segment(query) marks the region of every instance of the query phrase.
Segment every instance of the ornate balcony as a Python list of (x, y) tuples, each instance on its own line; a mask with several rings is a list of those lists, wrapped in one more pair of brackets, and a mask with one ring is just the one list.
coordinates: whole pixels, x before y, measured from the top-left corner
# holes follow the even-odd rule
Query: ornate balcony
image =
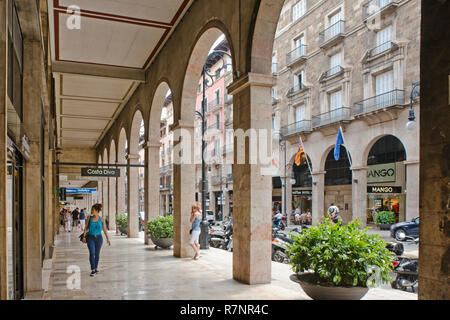
[(344, 38), (345, 26), (345, 21), (341, 20), (319, 33), (319, 44), (320, 48), (325, 48), (323, 49), (330, 47), (338, 42), (342, 39)]
[(383, 53), (390, 51), (396, 50), (398, 47), (398, 45), (391, 41), (389, 41), (377, 46), (369, 51), (368, 54), (368, 58), (372, 58)]
[(304, 83), (300, 83), (290, 88), (287, 95), (290, 96), (295, 94), (307, 88), (308, 87), (303, 84)]
[(370, 16), (377, 13), (381, 13), (382, 14), (387, 12), (393, 9), (398, 6), (398, 1), (396, 0), (370, 0), (368, 3), (364, 4), (362, 8), (363, 12), (363, 20), (365, 20)]
[(224, 103), (223, 104), (223, 99), (220, 99), (220, 101), (214, 100), (208, 103), (207, 112), (213, 112), (217, 110), (218, 110), (223, 107)]
[(292, 51), (287, 54), (286, 57), (286, 65), (289, 67), (295, 64), (295, 63), (302, 62), (306, 60), (306, 45), (300, 45), (300, 46), (296, 48)]
[(311, 121), (309, 120), (302, 120), (297, 122), (281, 127), (280, 134), (284, 137), (298, 133), (308, 132), (312, 132)]
[(312, 127), (315, 128), (323, 126), (342, 121), (349, 121), (351, 118), (351, 109), (347, 107), (342, 107), (317, 115), (312, 117)]
[(394, 106), (403, 106), (405, 103), (405, 94), (404, 90), (394, 89), (394, 90), (372, 97), (361, 101), (354, 104), (353, 110), (353, 114), (356, 116), (364, 114)]

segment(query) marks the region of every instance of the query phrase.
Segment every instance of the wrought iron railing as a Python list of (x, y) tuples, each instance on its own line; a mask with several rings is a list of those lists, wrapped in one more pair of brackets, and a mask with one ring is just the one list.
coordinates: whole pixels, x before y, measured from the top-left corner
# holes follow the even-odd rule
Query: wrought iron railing
[(394, 89), (394, 90), (363, 100), (354, 104), (353, 110), (353, 114), (356, 115), (362, 114), (373, 111), (385, 108), (386, 107), (397, 105), (405, 105), (405, 94), (404, 90)]
[(208, 103), (208, 105), (207, 112), (211, 112), (216, 110), (223, 106), (223, 99), (220, 99), (218, 102), (215, 98), (214, 100)]
[(324, 72), (324, 77), (327, 78), (340, 73), (344, 71), (343, 67), (339, 65), (338, 65)]
[(382, 53), (391, 49), (394, 47), (394, 43), (390, 41), (383, 43), (370, 50), (369, 51), (369, 57), (372, 57)]
[(296, 86), (291, 87), (288, 93), (289, 95), (292, 94), (293, 94), (306, 88), (306, 87), (303, 83), (299, 83), (295, 85)]
[(321, 32), (319, 34), (319, 44), (322, 45), (324, 44), (335, 37), (343, 33), (344, 33), (345, 26), (345, 22), (344, 20), (340, 20)]
[(311, 120), (302, 120), (297, 122), (281, 127), (280, 132), (282, 136), (288, 136), (296, 133), (307, 132), (311, 131)]
[(390, 4), (394, 3), (397, 1), (395, 0), (370, 0), (369, 2), (363, 5), (363, 19), (365, 19), (369, 16), (377, 12), (378, 12)]
[(341, 107), (332, 110), (312, 117), (312, 126), (313, 128), (333, 123), (341, 121), (345, 121), (350, 120), (351, 115), (350, 114), (350, 108), (346, 107)]
[(289, 65), (291, 64), (298, 59), (306, 56), (306, 45), (300, 45), (300, 46), (296, 48), (292, 51), (287, 54), (286, 57), (286, 64)]

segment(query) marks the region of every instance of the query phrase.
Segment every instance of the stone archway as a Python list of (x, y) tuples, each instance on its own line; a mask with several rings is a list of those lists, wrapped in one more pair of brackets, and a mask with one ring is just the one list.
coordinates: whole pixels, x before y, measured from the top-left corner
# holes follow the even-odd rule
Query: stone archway
[[(108, 217), (109, 215), (109, 230), (116, 230), (116, 217), (117, 213), (116, 198), (116, 188), (117, 178), (109, 178), (109, 184), (108, 188), (109, 192), (109, 201), (108, 205), (109, 211)], [(111, 142), (109, 148), (109, 163), (111, 164), (115, 164), (116, 162), (116, 144), (115, 140), (111, 140)]]
[[(127, 191), (128, 197), (127, 201), (128, 205), (127, 211), (128, 217), (128, 237), (133, 238), (139, 237), (139, 221), (140, 217), (139, 208), (139, 168), (135, 166), (128, 166), (128, 176)], [(140, 139), (140, 130), (143, 119), (142, 112), (138, 109), (134, 114), (129, 133), (129, 141), (127, 159), (129, 165), (139, 165), (141, 157), (139, 153), (141, 148), (139, 141)]]
[[(127, 212), (125, 205), (127, 203), (126, 194), (126, 189), (127, 171), (126, 167), (120, 167), (120, 175), (117, 179), (116, 190), (116, 212), (118, 216)], [(118, 141), (117, 150), (116, 149), (117, 155), (116, 162), (119, 164), (126, 164), (126, 154), (127, 138), (125, 129), (121, 128), (119, 135)]]
[[(103, 200), (102, 215), (104, 219), (108, 218), (109, 221), (109, 178), (99, 178), (102, 180), (98, 182), (102, 184), (102, 189), (103, 197), (102, 195)], [(108, 150), (105, 146), (105, 148), (103, 152), (103, 164), (109, 164), (109, 157)], [(108, 166), (102, 166), (105, 168)]]

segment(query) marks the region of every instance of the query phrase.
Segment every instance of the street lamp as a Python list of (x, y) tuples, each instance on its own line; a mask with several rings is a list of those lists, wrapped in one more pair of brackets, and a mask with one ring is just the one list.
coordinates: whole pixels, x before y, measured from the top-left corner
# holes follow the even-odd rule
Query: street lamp
[(412, 87), (410, 95), (410, 107), (408, 119), (409, 120), (406, 125), (407, 130), (412, 131), (416, 129), (417, 125), (415, 121), (415, 116), (413, 106), (413, 101), (416, 97), (420, 96), (420, 92), (416, 89), (420, 86), (420, 82), (416, 82), (412, 84)]
[[(231, 56), (228, 52), (217, 50), (209, 53), (203, 66), (202, 75), (202, 109), (201, 113), (197, 111), (194, 112), (199, 115), (202, 121), (202, 201), (202, 215), (200, 239), (200, 249), (209, 249), (208, 234), (209, 236), (209, 224), (206, 217), (206, 173), (205, 156), (206, 146), (204, 137), (205, 133), (206, 100), (206, 93), (205, 91), (207, 86), (210, 87), (214, 82), (214, 75), (208, 74), (207, 64), (209, 57), (213, 55), (221, 54), (222, 63), (222, 67), (218, 69), (220, 71), (228, 66), (225, 62), (223, 55)], [(211, 85), (208, 85), (206, 78), (207, 75), (211, 80)]]
[[(285, 212), (282, 214), (287, 216), (287, 172), (286, 174), (287, 169), (291, 169), (293, 167), (290, 163), (285, 163), (284, 166), (284, 184), (283, 182), (284, 188), (284, 196), (283, 211)], [(283, 139), (280, 143), (281, 148), (284, 152), (284, 161), (286, 162), (286, 154), (287, 148), (285, 139)], [(293, 186), (296, 182), (295, 176), (293, 172), (289, 182)]]

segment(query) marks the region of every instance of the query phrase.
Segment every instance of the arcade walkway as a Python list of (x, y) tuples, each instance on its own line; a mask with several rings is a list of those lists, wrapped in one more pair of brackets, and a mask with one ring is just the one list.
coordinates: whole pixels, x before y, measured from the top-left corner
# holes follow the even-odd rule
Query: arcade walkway
[[(289, 280), (290, 266), (272, 262), (272, 284), (250, 286), (232, 280), (232, 257), (231, 253), (218, 249), (202, 250), (202, 258), (197, 261), (172, 257), (172, 250), (154, 250), (154, 246), (143, 246), (143, 239), (130, 239), (110, 233), (112, 245), (103, 247), (99, 269), (100, 273), (94, 278), (89, 277), (88, 251), (85, 245), (80, 242), (77, 237), (80, 232), (76, 231), (72, 233), (61, 233), (57, 239), (48, 290), (44, 295), (44, 299), (181, 299), (205, 300), (210, 299), (230, 300), (235, 299), (287, 299), (302, 300), (309, 299), (301, 290), (299, 286)], [(396, 290), (379, 288), (370, 290), (364, 299), (417, 299), (417, 295)], [(78, 265), (81, 269), (81, 290), (68, 290), (66, 283), (68, 276), (66, 268), (71, 265)]]

